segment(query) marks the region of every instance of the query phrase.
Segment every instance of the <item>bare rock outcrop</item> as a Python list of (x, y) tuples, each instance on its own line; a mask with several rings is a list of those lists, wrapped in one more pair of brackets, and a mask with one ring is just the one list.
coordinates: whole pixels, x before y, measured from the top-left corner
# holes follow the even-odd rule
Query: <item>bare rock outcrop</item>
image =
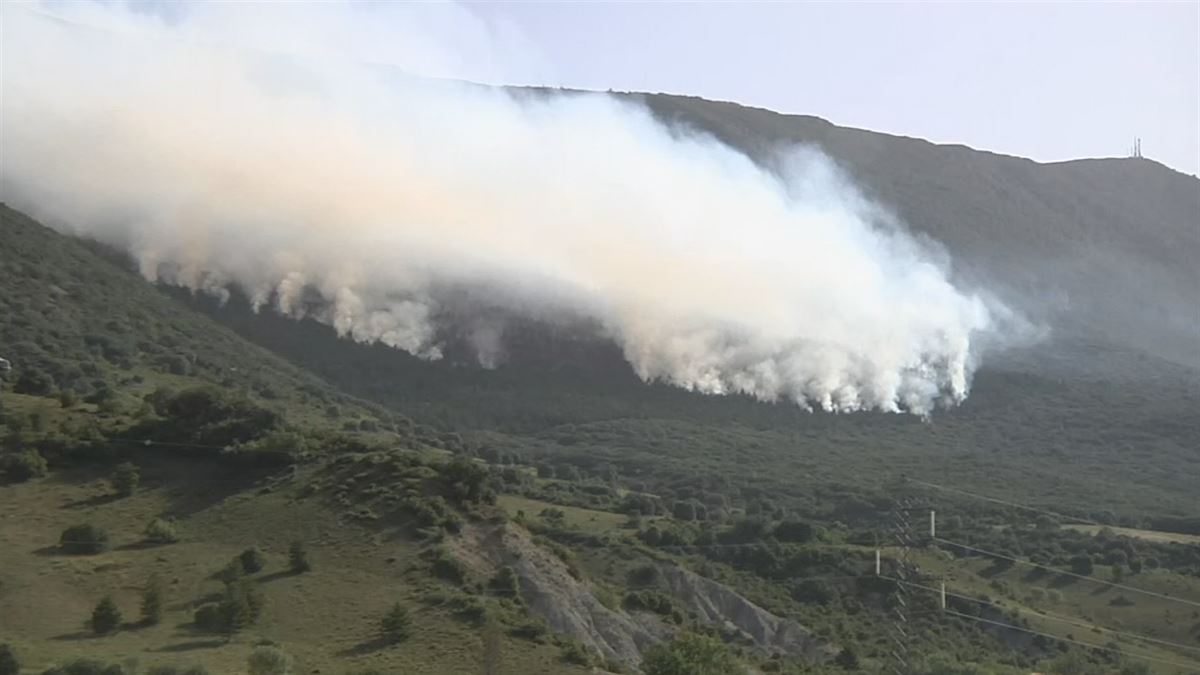
[[(460, 560), (481, 574), (491, 574), (502, 566), (511, 566), (519, 579), (522, 597), (532, 613), (546, 621), (551, 630), (572, 637), (605, 658), (636, 668), (646, 648), (671, 637), (673, 630), (658, 615), (608, 607), (598, 599), (589, 584), (576, 578), (569, 565), (551, 550), (536, 543), (525, 529), (508, 525), (493, 526), (468, 526), (450, 545)], [(700, 621), (743, 636), (747, 642), (767, 652), (779, 652), (816, 661), (828, 658), (837, 651), (794, 620), (780, 617), (757, 605), (727, 586), (680, 567), (664, 564), (659, 566), (662, 589), (671, 594), (683, 610)]]

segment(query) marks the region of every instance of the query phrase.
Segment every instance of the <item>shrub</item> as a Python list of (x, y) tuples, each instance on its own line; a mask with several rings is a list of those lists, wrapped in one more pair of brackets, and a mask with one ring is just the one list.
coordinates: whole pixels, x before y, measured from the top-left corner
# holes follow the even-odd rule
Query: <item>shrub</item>
[(239, 558), (236, 557), (229, 562), (222, 569), (215, 573), (214, 578), (227, 584), (231, 584), (241, 579), (244, 574), (244, 568)]
[(622, 602), (627, 609), (637, 611), (650, 611), (662, 615), (670, 615), (674, 609), (673, 603), (670, 597), (658, 591), (650, 590), (628, 592)]
[(1131, 606), (1135, 604), (1133, 600), (1122, 594), (1112, 599), (1109, 603), (1111, 606), (1124, 607)]
[(133, 495), (136, 491), (140, 482), (140, 472), (137, 466), (129, 462), (125, 462), (120, 464), (116, 467), (112, 477), (111, 482), (117, 494), (123, 497), (127, 497)]
[(65, 529), (60, 536), (59, 546), (63, 551), (73, 554), (94, 554), (102, 552), (107, 549), (109, 540), (108, 535), (105, 531), (91, 524), (80, 524)]
[(154, 518), (146, 527), (143, 532), (146, 541), (158, 544), (165, 544), (178, 542), (179, 538), (176, 525), (171, 521), (159, 518)]
[(13, 391), (17, 393), (38, 396), (48, 396), (54, 392), (54, 381), (44, 372), (36, 368), (28, 368), (23, 371), (14, 382)]
[(223, 599), (219, 605), (224, 623), (225, 632), (236, 632), (256, 623), (260, 617), (265, 601), (263, 594), (256, 583), (246, 579), (241, 579), (227, 585)]
[(467, 575), (467, 569), (461, 562), (450, 553), (443, 548), (437, 548), (433, 554), (433, 558), (431, 562), (431, 572), (438, 577), (457, 584), (462, 584)]
[(303, 573), (311, 570), (311, 566), (305, 545), (300, 541), (293, 541), (289, 547), (289, 568), (294, 573)]
[(141, 603), (141, 614), (142, 622), (147, 625), (155, 625), (161, 621), (163, 606), (163, 591), (161, 582), (156, 575), (151, 576), (142, 592)]
[(830, 586), (820, 581), (814, 580), (806, 580), (797, 583), (792, 590), (792, 597), (799, 602), (810, 603), (822, 605), (829, 603), (834, 598), (834, 593)]
[(75, 407), (78, 403), (78, 396), (72, 389), (62, 389), (59, 393), (58, 397), (61, 408), (68, 409)]
[(106, 596), (95, 607), (90, 619), (90, 625), (94, 633), (101, 635), (113, 632), (121, 626), (122, 616), (118, 607), (115, 602), (110, 596)]
[(0, 644), (0, 675), (19, 675), (20, 669), (20, 665), (14, 649), (8, 644)]
[(782, 542), (805, 543), (813, 539), (814, 535), (814, 529), (811, 524), (803, 521), (794, 520), (779, 523), (775, 528), (773, 533), (776, 539)]
[(731, 653), (725, 644), (714, 638), (692, 634), (683, 634), (668, 642), (659, 644), (647, 650), (641, 665), (645, 675), (732, 675), (740, 671)]
[(458, 503), (493, 503), (496, 497), (487, 486), (488, 473), (486, 469), (471, 460), (459, 457), (442, 466), (440, 472), (447, 496), (452, 500)]
[(214, 603), (210, 603), (202, 606), (196, 610), (193, 616), (194, 624), (202, 631), (217, 633), (224, 631), (224, 623), (220, 606)]
[[(561, 649), (561, 657), (565, 662), (586, 667), (592, 665), (592, 656), (585, 646), (579, 642), (572, 640), (564, 644)], [(689, 675), (682, 671), (678, 675)]]
[(848, 646), (843, 648), (835, 658), (834, 661), (838, 666), (846, 670), (855, 671), (859, 668), (859, 660), (855, 651)]
[(266, 555), (257, 547), (253, 547), (243, 551), (238, 557), (243, 570), (247, 574), (253, 574), (262, 570), (266, 563)]
[(400, 642), (408, 638), (411, 630), (411, 618), (406, 607), (397, 602), (384, 616), (380, 622), (380, 635), (382, 639), (390, 643)]
[(507, 598), (520, 601), (520, 587), (519, 578), (514, 569), (510, 566), (503, 566), (489, 582), (490, 588), (495, 592)]
[(247, 662), (249, 675), (287, 675), (291, 669), (291, 658), (280, 649), (270, 646), (259, 646), (254, 649), (249, 656)]
[(660, 571), (655, 565), (649, 564), (644, 564), (630, 570), (627, 575), (628, 584), (636, 586), (648, 586), (657, 582), (660, 575)]
[(488, 619), (488, 607), (486, 603), (478, 597), (470, 596), (461, 596), (453, 603), (455, 610), (455, 617), (465, 622), (478, 626), (484, 625)]
[(515, 627), (510, 630), (510, 634), (515, 637), (522, 638), (538, 642), (545, 636), (548, 631), (548, 627), (546, 623), (540, 619), (535, 618), (526, 621)]
[(207, 604), (197, 609), (192, 619), (200, 630), (216, 633), (234, 633), (256, 623), (261, 615), (265, 600), (257, 584), (245, 579), (239, 579), (228, 583), (222, 598), (219, 602)]
[(675, 502), (672, 512), (673, 517), (679, 520), (691, 521), (696, 519), (696, 510), (693, 502), (685, 500)]
[(34, 449), (28, 449), (10, 456), (5, 463), (5, 472), (10, 480), (21, 482), (46, 475), (48, 469), (48, 465), (45, 459)]

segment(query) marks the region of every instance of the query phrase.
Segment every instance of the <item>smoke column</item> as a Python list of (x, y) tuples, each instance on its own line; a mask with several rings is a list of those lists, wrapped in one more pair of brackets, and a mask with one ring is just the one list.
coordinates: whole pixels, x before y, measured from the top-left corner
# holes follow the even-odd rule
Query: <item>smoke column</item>
[[(108, 6), (5, 7), (3, 19), (3, 157), (0, 180), (4, 200), (59, 227), (128, 249), (148, 279), (221, 295), (237, 286), (262, 310), (324, 321), (348, 339), (380, 342), (431, 360), (442, 356), (438, 322), (450, 297), (466, 287), (510, 314), (546, 320), (581, 318), (618, 343), (638, 376), (712, 394), (738, 392), (832, 410), (929, 411), (964, 400), (981, 349), (1006, 309), (953, 285), (944, 266), (850, 183), (827, 158), (812, 149), (790, 149), (769, 171), (709, 137), (661, 126), (641, 107), (600, 94), (539, 94), (412, 77), (393, 68), (340, 57), (337, 49), (316, 50), (326, 24), (353, 36), (358, 9), (334, 6), (330, 20), (304, 23), (305, 33), (288, 42), (289, 23), (231, 5), (165, 18)], [(482, 363), (494, 361), (503, 328), (483, 321), (476, 332)], [(257, 44), (265, 19), (272, 44)]]

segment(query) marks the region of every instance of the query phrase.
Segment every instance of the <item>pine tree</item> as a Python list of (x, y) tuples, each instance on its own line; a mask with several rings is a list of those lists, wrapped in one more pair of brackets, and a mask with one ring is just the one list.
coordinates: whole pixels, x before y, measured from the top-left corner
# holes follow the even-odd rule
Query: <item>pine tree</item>
[(381, 637), (385, 640), (392, 643), (404, 641), (410, 634), (411, 619), (408, 610), (397, 601), (380, 622)]
[(253, 547), (243, 551), (239, 556), (239, 558), (243, 571), (247, 574), (253, 574), (262, 570), (266, 563), (266, 555), (257, 547)]
[(99, 635), (111, 633), (120, 627), (122, 620), (121, 612), (111, 596), (105, 596), (96, 606), (92, 614), (90, 622), (93, 632)]
[(151, 577), (142, 592), (141, 603), (141, 612), (142, 622), (147, 625), (154, 625), (160, 622), (163, 609), (163, 589), (159, 579), (156, 575)]
[(117, 466), (112, 477), (111, 482), (117, 494), (123, 497), (127, 497), (133, 495), (136, 491), (140, 483), (140, 472), (137, 466), (129, 462), (125, 462)]
[(20, 665), (15, 653), (11, 646), (7, 644), (0, 644), (0, 675), (19, 675), (20, 669)]
[(289, 548), (289, 566), (292, 572), (297, 574), (307, 572), (311, 570), (311, 564), (308, 558), (307, 551), (302, 541), (293, 541)]

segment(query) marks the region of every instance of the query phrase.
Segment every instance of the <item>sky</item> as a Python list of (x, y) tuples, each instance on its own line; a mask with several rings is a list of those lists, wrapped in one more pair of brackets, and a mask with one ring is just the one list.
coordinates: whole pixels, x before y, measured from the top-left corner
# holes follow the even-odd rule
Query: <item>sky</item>
[[(459, 5), (486, 27), (492, 43), (486, 68), (480, 70), (464, 59), (460, 74), (476, 79), (573, 87), (687, 94), (825, 118), (834, 123), (1049, 161), (1127, 155), (1134, 137), (1141, 137), (1143, 155), (1190, 174), (1200, 173), (1200, 2), (919, 3), (543, 3), (491, 2)], [(461, 31), (455, 43), (465, 50), (478, 50), (469, 31)]]

